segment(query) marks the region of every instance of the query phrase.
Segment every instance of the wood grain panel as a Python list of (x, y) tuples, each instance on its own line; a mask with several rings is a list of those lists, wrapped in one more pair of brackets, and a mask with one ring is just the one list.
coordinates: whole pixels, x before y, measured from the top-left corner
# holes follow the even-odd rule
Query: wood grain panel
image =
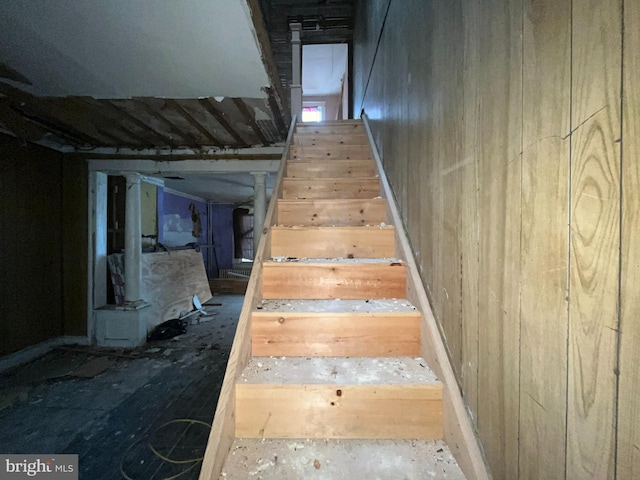
[(567, 432), (567, 478), (590, 478), (607, 479), (614, 478), (615, 402), (617, 355), (620, 207), (620, 152), (618, 140), (621, 135), (620, 116), (621, 52), (621, 3), (616, 0), (573, 3), (572, 66), (571, 173), (570, 298), (569, 362)]
[(321, 147), (315, 146), (311, 147), (295, 146), (290, 147), (289, 159), (308, 160), (323, 160), (327, 161), (336, 159), (340, 160), (355, 159), (353, 160), (371, 159), (371, 151), (369, 146), (351, 145), (334, 146), (334, 145), (329, 147)]
[(384, 199), (361, 200), (355, 199), (343, 199), (339, 200), (278, 200), (277, 217), (280, 225), (334, 226), (354, 226), (377, 225), (387, 221), (386, 203)]
[(289, 160), (287, 163), (287, 176), (291, 178), (310, 177), (319, 177), (323, 178), (340, 177), (369, 177), (375, 175), (375, 165), (372, 160), (334, 160), (330, 162), (308, 162), (296, 160)]
[(333, 199), (337, 198), (352, 199), (372, 199), (380, 196), (380, 182), (378, 178), (371, 177), (369, 178), (286, 178), (283, 181), (283, 199)]
[(463, 2), (463, 29), (465, 33), (463, 41), (463, 109), (462, 156), (460, 166), (462, 173), (462, 189), (460, 229), (461, 255), (461, 266), (462, 314), (464, 325), (462, 336), (462, 363), (459, 377), (467, 406), (475, 423), (477, 419), (478, 409), (478, 350), (479, 328), (478, 305), (479, 259), (478, 208), (478, 173), (477, 152), (479, 113), (479, 94), (478, 90), (479, 62), (479, 4), (475, 2)]
[(637, 317), (640, 310), (640, 219), (640, 130), (640, 58), (638, 54), (640, 46), (640, 2), (625, 2), (624, 17), (624, 28), (623, 139), (622, 181), (623, 197), (621, 251), (622, 255), (621, 288), (621, 300), (619, 382), (618, 404), (617, 479), (626, 480), (640, 478), (640, 396), (637, 391), (640, 381), (640, 324)]
[(442, 385), (267, 385), (239, 383), (236, 387), (236, 436), (249, 438), (442, 438)]
[(479, 210), (479, 313), (481, 333), (479, 340), (478, 429), (492, 473), (497, 478), (511, 479), (518, 477), (519, 369), (519, 333), (520, 232), (521, 132), (522, 125), (521, 36), (522, 16), (521, 3), (508, 0), (489, 0), (481, 2), (480, 17), (479, 54), (481, 59), (478, 82), (480, 91), (478, 144)]
[(386, 298), (405, 298), (406, 292), (406, 269), (404, 264), (396, 262), (356, 263), (318, 263), (284, 262), (265, 262), (263, 268), (263, 299), (363, 299)]
[(257, 356), (362, 356), (366, 357), (385, 356), (420, 356), (420, 313), (415, 312), (355, 313), (351, 312), (339, 313), (254, 312), (252, 318), (252, 355)]
[(379, 227), (276, 227), (271, 228), (271, 255), (301, 258), (382, 258), (395, 256), (395, 230), (393, 226)]
[(193, 309), (193, 296), (197, 295), (202, 304), (212, 297), (204, 265), (202, 253), (191, 249), (168, 252), (146, 253), (141, 256), (141, 297), (150, 304), (151, 313), (149, 317), (151, 321), (149, 329), (171, 318), (178, 318), (183, 311), (189, 311)]
[(462, 269), (460, 237), (462, 182), (462, 169), (467, 165), (461, 160), (462, 146), (460, 140), (462, 135), (463, 117), (462, 64), (462, 10), (459, 2), (434, 2), (434, 14), (438, 20), (434, 26), (434, 83), (441, 95), (447, 98), (447, 104), (436, 102), (433, 113), (436, 124), (433, 155), (437, 174), (433, 182), (437, 192), (435, 204), (439, 235), (435, 247), (434, 284), (439, 286), (432, 291), (434, 303), (438, 305), (437, 314), (444, 330), (452, 366), (459, 376), (462, 366), (462, 334), (463, 330), (462, 303)]
[(520, 402), (520, 478), (553, 478), (563, 471), (565, 462), (566, 374), (568, 317), (567, 308), (568, 282), (568, 212), (569, 140), (566, 136), (570, 123), (570, 64), (571, 0), (526, 1), (524, 10), (523, 135), (522, 215), (521, 355)]

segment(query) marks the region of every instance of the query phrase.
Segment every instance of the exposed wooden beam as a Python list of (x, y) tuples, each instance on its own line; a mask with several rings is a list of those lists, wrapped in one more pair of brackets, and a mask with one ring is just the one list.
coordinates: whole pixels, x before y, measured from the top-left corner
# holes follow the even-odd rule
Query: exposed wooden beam
[(195, 128), (204, 136), (210, 140), (215, 146), (220, 148), (224, 148), (224, 144), (199, 123), (187, 110), (174, 99), (166, 99), (167, 104), (182, 116)]
[(247, 122), (251, 127), (254, 131), (264, 146), (269, 146), (270, 144), (257, 124), (253, 116), (242, 99), (240, 98), (233, 98), (234, 103)]
[(21, 114), (11, 107), (9, 99), (5, 97), (0, 98), (0, 122), (19, 139), (23, 141), (36, 142), (40, 140), (48, 133), (47, 130), (29, 120)]
[(183, 131), (168, 119), (159, 113), (159, 112), (146, 102), (144, 98), (135, 98), (131, 100), (133, 100), (136, 104), (140, 106), (150, 115), (163, 123), (168, 126), (170, 131), (174, 134), (178, 136), (187, 142), (191, 142), (186, 144), (192, 146), (200, 146), (200, 142), (189, 134)]
[(113, 127), (112, 121), (105, 123), (101, 114), (94, 109), (89, 107), (86, 103), (82, 102), (79, 97), (65, 97), (63, 98), (51, 98), (50, 102), (80, 121), (84, 124), (90, 122), (95, 128), (97, 133), (107, 139), (116, 146), (134, 146), (131, 141), (115, 134), (111, 131)]
[(81, 102), (91, 109), (92, 113), (100, 115), (103, 120), (102, 126), (107, 122), (107, 124), (111, 124), (127, 136), (134, 140), (137, 144), (145, 147), (152, 146), (156, 147), (163, 145), (152, 141), (147, 137), (143, 137), (130, 129), (125, 127), (123, 123), (123, 116), (121, 112), (117, 113), (107, 105), (98, 101), (92, 97), (83, 96), (81, 97), (75, 97), (79, 103)]
[[(47, 99), (34, 96), (0, 81), (0, 93), (6, 96), (14, 109), (20, 112), (27, 118), (40, 124), (44, 127), (52, 131), (59, 132), (67, 138), (76, 138), (75, 145), (82, 145), (83, 143), (90, 146), (98, 146), (106, 144), (103, 140), (99, 138), (99, 133), (90, 125), (77, 126), (69, 117), (68, 113), (60, 110), (57, 106), (47, 101)], [(86, 130), (92, 130), (90, 133)]]
[(141, 154), (111, 153), (91, 153), (75, 152), (64, 154), (71, 157), (76, 156), (89, 159), (122, 160), (152, 160), (158, 162), (195, 160), (218, 160), (269, 161), (280, 161), (283, 154), (275, 153), (249, 154), (220, 153), (222, 154), (199, 154), (195, 153), (191, 154)]
[(132, 123), (154, 136), (164, 144), (176, 148), (179, 146), (172, 138), (154, 130), (153, 128), (144, 122), (116, 104), (115, 104), (113, 100), (103, 99), (105, 100), (97, 100), (100, 104), (108, 106), (115, 112), (122, 116)]
[(285, 138), (287, 133), (288, 129), (285, 123), (284, 114), (285, 110), (282, 108), (282, 104), (279, 99), (275, 94), (276, 89), (267, 87), (266, 86), (265, 90), (268, 95), (268, 101), (277, 127), (281, 135)]
[(238, 147), (245, 147), (250, 146), (239, 134), (224, 117), (224, 113), (219, 110), (215, 105), (210, 98), (203, 98), (199, 100), (200, 105), (208, 111), (217, 121), (238, 143)]
[[(290, 117), (287, 109), (282, 108), (284, 96), (284, 92), (280, 84), (277, 65), (271, 47), (271, 43), (262, 12), (259, 0), (249, 0), (247, 1), (261, 52), (261, 57), (269, 78), (270, 83), (273, 87), (268, 90), (270, 106), (279, 129), (284, 138), (287, 134)], [(281, 119), (284, 116), (286, 120)]]

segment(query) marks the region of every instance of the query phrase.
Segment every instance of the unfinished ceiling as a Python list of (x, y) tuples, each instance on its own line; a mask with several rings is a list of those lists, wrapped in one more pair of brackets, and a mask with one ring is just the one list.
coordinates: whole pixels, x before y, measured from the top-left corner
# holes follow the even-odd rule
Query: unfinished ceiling
[(264, 17), (267, 24), (271, 46), (282, 88), (286, 92), (285, 101), (288, 106), (292, 71), (291, 35), (289, 28), (290, 23), (296, 21), (302, 23), (302, 31), (301, 38), (303, 45), (341, 43), (352, 44), (355, 13), (355, 0), (261, 0)]
[(284, 140), (289, 115), (282, 108), (276, 77), (269, 65), (270, 54), (260, 37), (266, 35), (260, 10), (252, 0), (139, 0), (132, 2), (125, 0), (13, 0), (0, 5), (0, 121), (5, 131), (23, 140), (79, 149), (100, 147), (157, 148), (243, 148), (255, 145), (268, 145)]
[[(86, 159), (99, 152), (101, 157), (165, 159), (187, 153), (190, 159), (224, 157), (244, 148), (243, 159), (248, 159), (247, 149), (279, 144), (285, 140), (290, 119), (288, 103), (291, 56), (288, 23), (294, 19), (302, 22), (304, 44), (351, 42), (353, 27), (353, 0), (86, 0), (13, 0), (0, 3), (0, 133), (67, 152), (86, 152)], [(242, 202), (251, 195), (253, 178), (245, 172), (234, 177), (202, 176), (200, 180), (190, 175), (170, 187), (214, 201)]]

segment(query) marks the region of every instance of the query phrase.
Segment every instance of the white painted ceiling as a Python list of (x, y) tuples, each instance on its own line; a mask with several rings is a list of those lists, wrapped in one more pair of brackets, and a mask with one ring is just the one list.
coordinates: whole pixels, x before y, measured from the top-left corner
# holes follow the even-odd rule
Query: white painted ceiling
[[(253, 205), (254, 193), (254, 179), (252, 175), (245, 173), (204, 174), (184, 173), (177, 173), (170, 176), (178, 176), (183, 179), (171, 179), (164, 177), (158, 177), (159, 181), (163, 179), (165, 187), (210, 201), (214, 203), (230, 203), (239, 206), (249, 207)], [(270, 198), (276, 174), (270, 173), (266, 177), (266, 188), (268, 200)]]
[(0, 6), (0, 62), (27, 78), (33, 85), (9, 82), (33, 94), (54, 96), (85, 95), (100, 98), (125, 98), (139, 96), (190, 98), (214, 96), (264, 98), (262, 87), (269, 85), (246, 0), (2, 0)]
[(348, 46), (345, 44), (329, 44), (325, 45), (303, 45), (303, 68), (302, 72), (303, 92), (305, 96), (323, 96), (336, 95), (341, 91), (342, 85), (342, 80), (347, 70), (348, 54)]

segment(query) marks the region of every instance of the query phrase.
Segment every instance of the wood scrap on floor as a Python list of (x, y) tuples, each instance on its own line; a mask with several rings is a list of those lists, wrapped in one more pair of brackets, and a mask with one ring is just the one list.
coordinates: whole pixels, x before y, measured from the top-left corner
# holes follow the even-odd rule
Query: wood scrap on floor
[(205, 302), (209, 300), (212, 296), (205, 269), (202, 253), (192, 250), (176, 250), (178, 251), (146, 253), (142, 255), (141, 264), (141, 294), (143, 299), (150, 304), (151, 311), (149, 329), (154, 327), (166, 320), (177, 318), (185, 311), (191, 311), (193, 307), (193, 296), (197, 295), (200, 300)]

